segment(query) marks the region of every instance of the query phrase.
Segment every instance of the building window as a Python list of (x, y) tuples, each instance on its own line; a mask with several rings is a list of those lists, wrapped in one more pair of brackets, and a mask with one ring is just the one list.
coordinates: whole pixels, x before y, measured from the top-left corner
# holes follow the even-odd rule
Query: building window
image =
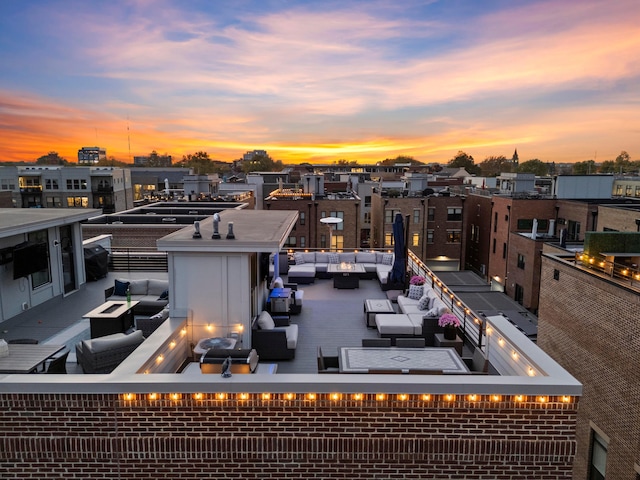
[(299, 223), (301, 226), (306, 224), (305, 223), (306, 217), (305, 212), (299, 212)]
[(296, 236), (289, 236), (286, 243), (286, 246), (291, 247), (295, 247), (296, 245), (297, 240)]
[(15, 184), (12, 179), (2, 179), (0, 183), (2, 191), (3, 190), (14, 190), (15, 188)]
[(47, 190), (58, 190), (59, 188), (58, 181), (55, 179), (46, 179), (45, 181), (45, 185)]
[(370, 224), (371, 222), (371, 212), (364, 212), (364, 223), (366, 224)]
[(430, 229), (431, 230), (427, 230), (427, 243), (429, 244), (433, 244), (434, 242), (434, 230)]
[(412, 236), (412, 246), (414, 247), (418, 247), (420, 244), (420, 234), (418, 233), (413, 233)]
[(520, 269), (524, 269), (525, 267), (525, 259), (524, 255), (520, 254), (518, 254), (517, 259), (517, 267)]
[(496, 240), (494, 237), (493, 242), (492, 249), (492, 253), (495, 254), (496, 252)]
[(505, 221), (507, 222), (509, 221), (509, 217), (508, 214), (505, 214)]
[(400, 210), (392, 209), (385, 209), (385, 223), (387, 224), (391, 224), (395, 221), (396, 214), (400, 214), (401, 212)]
[[(44, 269), (34, 273), (30, 274), (32, 289), (35, 289), (43, 285), (48, 284), (51, 282), (50, 268), (49, 261), (47, 261), (47, 267)], [(38, 243), (45, 243), (47, 246), (47, 257), (49, 256), (48, 247), (48, 234), (46, 230), (40, 230), (42, 231), (33, 232), (28, 234), (28, 239), (29, 243), (37, 244)]]
[(371, 205), (371, 196), (369, 195), (364, 197), (364, 206), (366, 207), (370, 207)]
[(507, 244), (505, 243), (503, 243), (503, 247), (502, 258), (505, 259), (506, 259), (507, 248)]
[[(333, 212), (329, 212), (331, 217), (336, 217), (344, 220), (344, 212), (342, 211), (331, 211)], [(344, 221), (341, 222), (334, 225), (334, 230), (340, 231), (344, 230)]]
[(46, 200), (46, 207), (49, 208), (62, 208), (62, 202), (60, 198), (56, 197), (47, 197)]
[(619, 184), (617, 185), (616, 186), (616, 193), (614, 194), (621, 196), (623, 189), (622, 191), (623, 186)]
[(479, 243), (479, 237), (480, 229), (479, 225), (473, 225), (472, 223), (471, 230), (471, 241), (477, 243)]
[(76, 196), (77, 197), (70, 196), (72, 197), (67, 197), (67, 207), (72, 208), (88, 208), (88, 197), (84, 197)]
[(433, 207), (429, 207), (427, 210), (427, 220), (430, 221), (435, 221), (435, 208)]
[(523, 303), (524, 293), (524, 289), (521, 285), (517, 284), (515, 286), (515, 299), (518, 303), (522, 305)]
[(304, 236), (300, 236), (300, 247), (302, 248), (306, 248), (306, 237)]
[(384, 247), (391, 247), (395, 244), (394, 243), (393, 233), (387, 232), (389, 233), (385, 233), (384, 243)]
[[(533, 219), (517, 219), (517, 230), (531, 231), (533, 227)], [(547, 219), (537, 219), (537, 231), (547, 231), (549, 227)]]
[(415, 224), (419, 224), (420, 222), (420, 209), (414, 209), (413, 212), (413, 223)]
[(640, 186), (636, 186), (635, 189), (635, 197), (640, 197)]
[(555, 280), (559, 280), (560, 274), (559, 270), (555, 269), (554, 268), (553, 275), (553, 279)]
[(628, 197), (632, 196), (632, 185), (626, 185), (626, 191), (625, 196), (629, 196)]
[(571, 220), (568, 221), (567, 230), (567, 240), (572, 241), (577, 241), (579, 240), (580, 232), (580, 222), (576, 222)]
[(458, 207), (448, 207), (447, 210), (447, 221), (458, 221), (462, 220), (462, 208)]
[(498, 217), (498, 213), (496, 212), (494, 212), (494, 221), (493, 232), (495, 233), (497, 230)]
[(605, 478), (606, 463), (607, 457), (608, 442), (594, 431), (592, 431), (590, 450), (589, 480), (604, 480)]
[(447, 243), (461, 243), (461, 231), (459, 230), (447, 230)]
[(332, 242), (333, 244), (331, 248), (334, 249), (338, 250), (342, 250), (344, 247), (344, 236), (342, 235), (336, 235), (334, 234), (332, 238)]
[(326, 234), (321, 234), (320, 237), (320, 248), (327, 248), (327, 245)]

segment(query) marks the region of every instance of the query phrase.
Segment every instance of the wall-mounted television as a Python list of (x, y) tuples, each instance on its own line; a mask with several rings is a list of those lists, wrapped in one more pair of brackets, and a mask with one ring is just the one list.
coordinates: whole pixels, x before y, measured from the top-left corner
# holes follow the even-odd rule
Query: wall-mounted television
[(25, 243), (15, 246), (13, 250), (13, 278), (18, 279), (48, 268), (48, 251), (46, 242), (39, 243)]

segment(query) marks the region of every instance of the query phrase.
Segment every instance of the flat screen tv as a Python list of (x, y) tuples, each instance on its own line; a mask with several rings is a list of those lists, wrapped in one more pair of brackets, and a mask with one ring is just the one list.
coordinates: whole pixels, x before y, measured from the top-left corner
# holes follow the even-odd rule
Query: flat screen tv
[(43, 242), (33, 244), (25, 243), (17, 245), (13, 251), (13, 278), (18, 279), (48, 268), (48, 263), (47, 244)]

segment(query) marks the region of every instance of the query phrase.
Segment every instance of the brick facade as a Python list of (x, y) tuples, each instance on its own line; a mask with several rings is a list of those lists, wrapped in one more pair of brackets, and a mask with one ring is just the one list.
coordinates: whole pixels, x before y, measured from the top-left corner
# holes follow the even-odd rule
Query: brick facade
[(634, 463), (638, 464), (640, 457), (640, 399), (640, 374), (637, 368), (640, 349), (640, 326), (638, 319), (640, 300), (638, 293), (588, 271), (577, 268), (571, 263), (544, 254), (542, 260), (538, 336), (537, 344), (581, 382), (585, 387), (578, 414), (577, 438), (578, 442), (573, 479), (587, 479), (591, 430), (591, 422), (611, 439), (607, 454), (606, 479), (623, 479), (636, 478)]
[(82, 234), (84, 240), (105, 234), (112, 235), (111, 247), (115, 249), (125, 249), (127, 248), (156, 250), (156, 240), (187, 226), (183, 224), (159, 225), (110, 225), (112, 224), (100, 225), (84, 224), (82, 227)]
[(404, 479), (409, 478), (463, 478), (467, 479), (522, 478), (564, 479), (569, 477), (575, 450), (575, 421), (578, 404), (551, 397), (544, 404), (529, 396), (522, 402), (507, 397), (496, 399), (488, 396), (448, 398), (438, 395), (387, 396), (382, 399), (369, 394), (363, 396), (318, 394), (314, 400), (302, 394), (271, 394), (267, 400), (260, 394), (228, 394), (222, 399), (212, 392), (199, 398), (186, 393), (175, 399), (169, 394), (159, 394), (153, 400), (142, 394), (129, 401), (121, 395), (95, 394), (1, 394), (0, 453), (3, 479), (89, 479), (225, 478), (229, 479), (300, 478)]

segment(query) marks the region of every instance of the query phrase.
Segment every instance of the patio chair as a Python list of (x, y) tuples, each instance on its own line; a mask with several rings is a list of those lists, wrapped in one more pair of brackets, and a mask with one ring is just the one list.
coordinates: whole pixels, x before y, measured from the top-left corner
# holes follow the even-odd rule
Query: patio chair
[(54, 359), (50, 362), (48, 367), (45, 373), (48, 374), (67, 374), (66, 368), (66, 364), (67, 358), (70, 352), (68, 349), (64, 354)]
[(391, 347), (391, 338), (363, 338), (362, 341), (362, 347)]
[(395, 346), (403, 348), (425, 348), (426, 342), (424, 338), (396, 338)]
[(318, 373), (322, 374), (327, 373), (339, 373), (339, 363), (338, 356), (323, 356), (320, 345), (317, 348), (317, 359)]

